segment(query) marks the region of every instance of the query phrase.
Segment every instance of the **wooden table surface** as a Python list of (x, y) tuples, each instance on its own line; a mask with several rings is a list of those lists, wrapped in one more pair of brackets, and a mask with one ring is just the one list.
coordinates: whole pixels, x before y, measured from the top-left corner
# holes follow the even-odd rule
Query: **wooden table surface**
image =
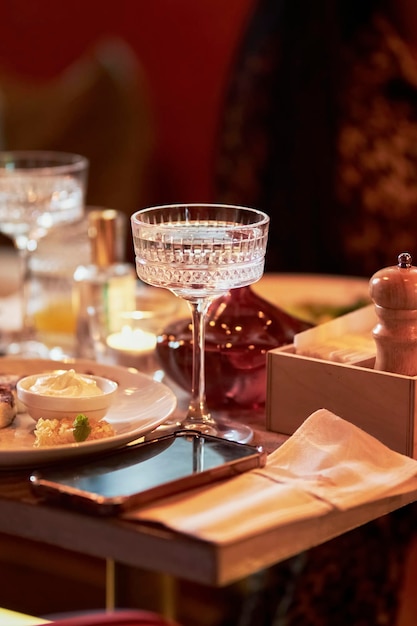
[[(320, 517), (308, 518), (292, 524), (277, 527), (257, 535), (223, 545), (207, 542), (178, 532), (144, 523), (126, 521), (116, 517), (103, 518), (43, 503), (31, 492), (27, 471), (1, 471), (0, 476), (0, 532), (45, 543), (84, 554), (113, 560), (123, 564), (164, 573), (209, 585), (220, 586), (225, 585), (325, 541), (409, 503), (417, 499), (417, 480), (409, 485), (407, 493), (398, 493), (344, 512), (332, 511)], [(265, 432), (262, 426), (264, 416), (253, 414), (251, 419), (243, 414), (243, 420), (255, 427), (254, 443), (263, 443), (268, 452), (284, 441), (282, 436)], [(248, 510), (247, 516), (256, 516), (256, 510)]]

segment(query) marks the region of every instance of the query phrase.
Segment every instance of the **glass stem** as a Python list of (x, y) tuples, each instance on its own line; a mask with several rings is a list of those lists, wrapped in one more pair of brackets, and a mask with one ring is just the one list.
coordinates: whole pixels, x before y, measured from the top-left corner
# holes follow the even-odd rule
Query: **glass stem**
[(189, 426), (195, 423), (196, 427), (202, 423), (212, 423), (213, 421), (207, 407), (205, 389), (205, 326), (206, 314), (213, 299), (199, 299), (195, 301), (188, 301), (192, 317), (192, 337), (193, 341), (192, 348), (192, 373), (191, 396), (186, 419), (186, 422)]

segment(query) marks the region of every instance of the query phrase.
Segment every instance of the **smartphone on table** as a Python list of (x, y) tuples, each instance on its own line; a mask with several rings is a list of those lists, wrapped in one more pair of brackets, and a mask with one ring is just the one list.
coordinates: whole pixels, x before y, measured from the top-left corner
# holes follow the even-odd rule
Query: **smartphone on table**
[(32, 488), (37, 495), (50, 502), (101, 515), (114, 515), (151, 502), (157, 499), (245, 472), (265, 465), (267, 454), (262, 448), (239, 443), (189, 430), (179, 430), (174, 433), (105, 453), (99, 457), (81, 462), (67, 463), (63, 467), (54, 466), (33, 472), (30, 478)]

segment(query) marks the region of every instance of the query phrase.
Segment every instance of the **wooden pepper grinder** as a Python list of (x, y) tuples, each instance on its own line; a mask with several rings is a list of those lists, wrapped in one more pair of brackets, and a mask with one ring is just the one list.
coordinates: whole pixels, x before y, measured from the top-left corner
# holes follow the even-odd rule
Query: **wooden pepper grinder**
[(398, 256), (398, 265), (385, 268), (380, 270), (373, 275), (370, 281), (370, 295), (374, 303), (378, 322), (372, 331), (376, 344), (376, 354), (375, 369), (411, 376), (417, 375), (417, 267), (412, 266), (412, 259), (410, 253), (403, 253)]

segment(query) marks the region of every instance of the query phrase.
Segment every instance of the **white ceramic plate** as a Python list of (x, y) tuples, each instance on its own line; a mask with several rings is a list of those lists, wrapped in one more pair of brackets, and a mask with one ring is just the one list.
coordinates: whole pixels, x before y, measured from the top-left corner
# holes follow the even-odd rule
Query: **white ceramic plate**
[(124, 445), (143, 436), (163, 423), (175, 409), (177, 400), (173, 392), (164, 384), (156, 381), (134, 369), (97, 363), (93, 361), (80, 359), (70, 359), (63, 361), (55, 361), (40, 359), (22, 359), (3, 356), (0, 360), (0, 373), (27, 375), (58, 369), (74, 368), (79, 373), (95, 374), (113, 379), (119, 384), (116, 398), (105, 418), (112, 426), (116, 434), (109, 438), (51, 447), (33, 448), (35, 422), (27, 414), (19, 413), (10, 427), (0, 429), (0, 468), (33, 467), (78, 456), (84, 456)]
[(370, 303), (369, 288), (369, 281), (365, 278), (342, 276), (306, 274), (282, 274), (266, 273), (259, 282), (253, 285), (253, 289), (256, 293), (275, 305), (310, 321), (316, 322), (325, 320), (315, 319), (315, 314), (322, 310), (325, 315), (327, 308), (330, 317), (339, 310), (353, 306), (357, 303)]

